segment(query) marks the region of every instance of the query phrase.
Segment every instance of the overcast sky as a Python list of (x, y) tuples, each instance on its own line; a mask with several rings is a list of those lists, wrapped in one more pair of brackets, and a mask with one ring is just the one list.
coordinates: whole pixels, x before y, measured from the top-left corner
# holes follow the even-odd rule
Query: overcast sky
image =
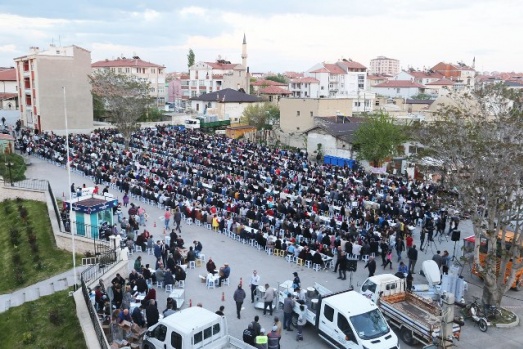
[(187, 70), (187, 54), (190, 47), (195, 51), (196, 61), (213, 61), (219, 56), (233, 62), (241, 62), (241, 46), (243, 34), (247, 37), (250, 72), (264, 72), (305, 71), (320, 61), (333, 62), (341, 58), (350, 58), (367, 66), (372, 58), (381, 55), (399, 59), (402, 67), (424, 68), (432, 66), (441, 61), (450, 62), (462, 61), (469, 65), (476, 56), (476, 69), (482, 71), (510, 71), (523, 72), (523, 47), (522, 26), (523, 0), (266, 0), (261, 1), (239, 0), (103, 0), (49, 0), (45, 1), (13, 0), (0, 0), (0, 66), (13, 66), (13, 58), (27, 54), (30, 46), (48, 48), (49, 44), (76, 45), (91, 50), (92, 61), (137, 55), (145, 60), (166, 66), (168, 72)]

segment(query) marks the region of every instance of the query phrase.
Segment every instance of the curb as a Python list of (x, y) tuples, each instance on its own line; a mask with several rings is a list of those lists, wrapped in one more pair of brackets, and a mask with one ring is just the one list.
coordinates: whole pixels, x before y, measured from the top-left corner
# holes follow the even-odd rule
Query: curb
[(504, 324), (496, 324), (495, 327), (500, 328), (512, 328), (518, 326), (520, 321), (518, 315), (512, 312), (516, 318), (512, 323)]

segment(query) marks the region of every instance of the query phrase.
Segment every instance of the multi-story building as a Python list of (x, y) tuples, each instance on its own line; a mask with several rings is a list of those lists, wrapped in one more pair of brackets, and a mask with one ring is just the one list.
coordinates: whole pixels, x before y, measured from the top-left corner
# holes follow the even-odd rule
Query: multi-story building
[(136, 56), (131, 57), (133, 58), (120, 57), (112, 60), (107, 59), (93, 63), (92, 66), (93, 71), (102, 70), (110, 70), (118, 74), (123, 74), (133, 76), (140, 80), (148, 82), (150, 86), (150, 96), (156, 100), (157, 106), (162, 108), (165, 104), (168, 91), (165, 86), (165, 66), (145, 61)]
[(319, 87), (316, 95), (310, 95), (311, 98), (346, 98), (354, 100), (353, 111), (358, 112), (372, 111), (373, 100), (375, 96), (373, 92), (366, 90), (367, 68), (360, 63), (350, 60), (344, 59), (333, 64), (323, 62), (315, 65), (305, 73), (305, 77), (311, 77), (319, 81)]
[(24, 126), (39, 131), (63, 132), (66, 128), (65, 116), (67, 116), (68, 129), (72, 131), (84, 131), (93, 127), (93, 108), (91, 90), (89, 79), (91, 72), (91, 52), (75, 45), (64, 47), (51, 45), (48, 50), (40, 51), (38, 47), (33, 47), (28, 55), (20, 57), (14, 59), (16, 65), (19, 103), (20, 103), (20, 118)]
[(233, 63), (219, 58), (216, 62), (199, 61), (189, 68), (189, 75), (188, 80), (182, 80), (182, 98), (185, 100), (207, 93), (215, 92), (227, 88), (238, 90), (242, 90), (246, 93), (250, 93), (250, 76), (247, 64), (247, 47), (246, 36), (244, 35), (242, 46), (242, 63)]
[(313, 96), (318, 96), (319, 92), (319, 80), (311, 77), (298, 77), (290, 80), (288, 86), (289, 91), (292, 93), (292, 97), (303, 98), (301, 97), (307, 98)]
[(400, 71), (400, 61), (396, 59), (390, 58), (383, 56), (379, 56), (376, 58), (371, 60), (370, 63), (369, 73), (373, 75), (383, 74), (392, 75), (397, 75)]
[(0, 109), (15, 110), (18, 106), (18, 88), (16, 76), (16, 72), (15, 68), (0, 68)]

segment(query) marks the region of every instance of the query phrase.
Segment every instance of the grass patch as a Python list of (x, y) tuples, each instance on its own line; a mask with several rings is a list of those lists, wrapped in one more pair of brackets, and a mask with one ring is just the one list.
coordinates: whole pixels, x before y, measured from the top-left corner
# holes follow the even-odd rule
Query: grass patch
[[(0, 293), (7, 293), (19, 288), (25, 287), (71, 269), (72, 269), (72, 253), (56, 248), (53, 232), (51, 227), (46, 204), (38, 201), (24, 200), (18, 198), (14, 200), (6, 200), (0, 203), (0, 253)], [(77, 265), (81, 265), (81, 256), (77, 255)]]
[[(26, 167), (25, 161), (23, 157), (17, 154), (12, 153), (8, 154), (4, 154), (4, 158), (0, 162), (0, 176), (3, 177), (6, 182), (10, 182), (11, 178), (15, 182), (26, 179), (25, 175)], [(5, 166), (6, 163), (13, 164), (10, 168), (9, 172), (9, 167)]]
[(35, 301), (24, 303), (23, 305), (10, 309), (0, 316), (0, 343), (2, 348), (37, 348), (62, 349), (71, 348), (80, 349), (87, 348), (76, 313), (74, 298), (68, 295), (68, 291), (61, 291), (49, 296), (43, 297)]

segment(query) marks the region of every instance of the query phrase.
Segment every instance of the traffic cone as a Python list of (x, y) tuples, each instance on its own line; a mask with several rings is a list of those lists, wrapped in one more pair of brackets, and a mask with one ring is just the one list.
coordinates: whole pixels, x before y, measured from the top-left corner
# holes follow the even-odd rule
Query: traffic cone
[(225, 299), (224, 292), (222, 292), (222, 299), (221, 297), (222, 302), (226, 300)]
[(190, 299), (189, 302), (189, 307), (192, 307), (192, 299)]
[(156, 221), (154, 221), (154, 223), (153, 227), (156, 227)]

